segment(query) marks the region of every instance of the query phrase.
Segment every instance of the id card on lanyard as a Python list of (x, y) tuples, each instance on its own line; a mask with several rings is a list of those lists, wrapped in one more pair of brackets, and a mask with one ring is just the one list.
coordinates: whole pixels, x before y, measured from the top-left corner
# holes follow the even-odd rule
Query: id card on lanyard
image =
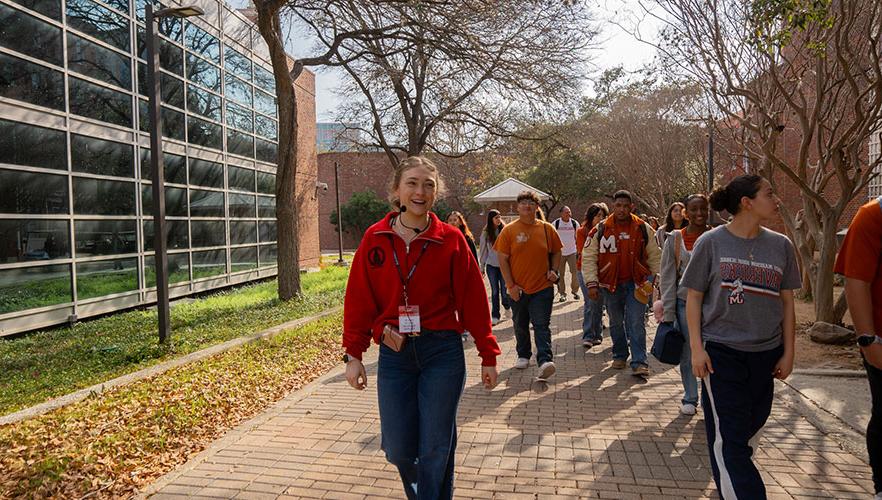
[(406, 276), (403, 275), (399, 259), (395, 248), (394, 241), (390, 235), (390, 243), (392, 247), (393, 260), (400, 280), (402, 285), (404, 305), (399, 307), (399, 332), (403, 334), (418, 334), (421, 330), (419, 306), (410, 304), (408, 294), (408, 285), (418, 265), (429, 244), (429, 240), (424, 243), (416, 260)]

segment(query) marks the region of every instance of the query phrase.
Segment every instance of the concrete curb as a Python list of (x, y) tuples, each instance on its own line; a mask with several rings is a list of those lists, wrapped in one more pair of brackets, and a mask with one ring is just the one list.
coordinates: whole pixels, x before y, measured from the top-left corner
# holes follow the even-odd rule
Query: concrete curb
[[(181, 476), (194, 469), (212, 455), (215, 448), (222, 445), (235, 442), (254, 428), (282, 413), (291, 406), (311, 395), (313, 391), (321, 386), (327, 381), (345, 373), (345, 364), (340, 364), (296, 391), (288, 394), (251, 419), (237, 425), (221, 437), (214, 440), (207, 444), (204, 450), (187, 458), (186, 462), (165, 474), (135, 495), (134, 499), (140, 500), (145, 499), (158, 492), (165, 486), (172, 483)], [(369, 349), (363, 356), (363, 362), (369, 375), (375, 375), (370, 366), (378, 360), (379, 349)]]
[(314, 315), (290, 321), (248, 336), (240, 337), (162, 363), (97, 384), (7, 415), (0, 416), (0, 425), (11, 424), (43, 414), (83, 400), (94, 394), (100, 394), (110, 389), (128, 384), (161, 374), (171, 369), (213, 356), (225, 352), (241, 345), (266, 338), (270, 338), (284, 331), (297, 328), (316, 320), (341, 311), (343, 306), (337, 306)]
[(855, 378), (866, 378), (866, 371), (862, 370), (832, 369), (794, 369), (792, 373), (798, 375), (821, 376)]

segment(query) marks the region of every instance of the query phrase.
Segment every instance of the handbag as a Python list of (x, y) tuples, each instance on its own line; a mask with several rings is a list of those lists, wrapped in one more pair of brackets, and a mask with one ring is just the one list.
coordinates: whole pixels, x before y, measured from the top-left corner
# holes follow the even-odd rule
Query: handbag
[(399, 332), (397, 328), (391, 325), (387, 324), (384, 327), (381, 337), (381, 342), (395, 352), (400, 352), (404, 345), (407, 339), (407, 337)]
[[(650, 351), (653, 356), (661, 362), (667, 364), (678, 365), (683, 351), (683, 346), (686, 340), (682, 333), (671, 323), (660, 322), (657, 328), (656, 334)], [(676, 273), (677, 282), (679, 282), (680, 242), (677, 238), (679, 231), (675, 231), (674, 234)]]

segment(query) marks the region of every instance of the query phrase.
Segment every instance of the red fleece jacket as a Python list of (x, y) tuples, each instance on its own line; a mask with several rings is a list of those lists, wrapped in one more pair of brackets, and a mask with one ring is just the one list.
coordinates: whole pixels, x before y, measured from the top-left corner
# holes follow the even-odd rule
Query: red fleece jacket
[(402, 238), (395, 233), (389, 222), (398, 212), (392, 212), (367, 230), (355, 255), (348, 280), (344, 304), (343, 347), (349, 355), (359, 359), (368, 348), (372, 338), (377, 345), (385, 324), (398, 325), (398, 307), (404, 304), (401, 279), (393, 260), (393, 247), (398, 256), (402, 275), (408, 274), (427, 241), (428, 245), (408, 285), (409, 304), (419, 306), (422, 329), (469, 331), (474, 340), (484, 366), (495, 366), (500, 350), (491, 327), (489, 307), (485, 287), (476, 261), (461, 231), (439, 220), (435, 214), (429, 213), (431, 221), (428, 229), (413, 239), (408, 250)]

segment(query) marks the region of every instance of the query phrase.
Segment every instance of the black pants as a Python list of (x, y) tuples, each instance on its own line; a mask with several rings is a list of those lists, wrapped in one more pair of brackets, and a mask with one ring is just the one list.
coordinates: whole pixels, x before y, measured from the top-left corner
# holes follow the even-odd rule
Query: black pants
[(761, 352), (748, 352), (736, 350), (718, 343), (707, 342), (705, 346), (715, 372), (702, 379), (702, 405), (704, 410), (708, 444), (714, 479), (720, 495), (724, 500), (737, 499), (763, 500), (767, 498), (764, 485), (759, 472), (752, 460), (752, 456), (758, 441), (760, 431), (765, 424), (771, 412), (774, 390), (773, 369), (783, 354), (783, 346)]
[(867, 372), (870, 387), (872, 404), (871, 415), (868, 425), (866, 435), (867, 446), (876, 494), (882, 492), (882, 370), (875, 367), (864, 361), (864, 365)]

